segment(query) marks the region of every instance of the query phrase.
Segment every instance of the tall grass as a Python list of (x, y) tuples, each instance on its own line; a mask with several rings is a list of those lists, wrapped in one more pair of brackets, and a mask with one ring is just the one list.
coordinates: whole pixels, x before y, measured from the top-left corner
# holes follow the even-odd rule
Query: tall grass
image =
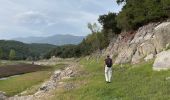
[(10, 78), (6, 80), (0, 80), (0, 91), (2, 91), (6, 92), (8, 96), (11, 96), (21, 92), (32, 86), (36, 84), (38, 84), (42, 82), (46, 79), (49, 78), (50, 74), (49, 71), (37, 71), (39, 72), (28, 73), (23, 75)]
[(55, 94), (56, 96), (51, 100), (55, 100), (56, 98), (60, 100), (170, 100), (170, 88), (169, 90), (170, 84), (170, 80), (166, 80), (167, 77), (170, 77), (170, 71), (164, 71), (156, 72), (152, 70), (152, 62), (137, 64), (139, 65), (134, 65), (128, 64), (120, 66), (119, 65), (115, 65), (113, 69), (113, 74), (112, 83), (106, 83), (104, 79), (104, 70), (103, 65), (104, 67), (103, 59), (101, 59), (98, 63), (94, 60), (86, 61), (88, 60), (83, 59), (79, 62), (83, 65), (84, 71), (89, 74), (80, 76), (69, 80), (68, 82), (70, 82), (74, 84), (78, 84), (80, 85), (76, 88), (68, 90), (64, 88), (56, 91)]

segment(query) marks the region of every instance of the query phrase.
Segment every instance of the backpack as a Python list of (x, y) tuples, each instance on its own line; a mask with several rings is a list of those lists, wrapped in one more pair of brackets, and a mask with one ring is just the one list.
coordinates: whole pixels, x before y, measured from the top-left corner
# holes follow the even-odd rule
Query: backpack
[(108, 67), (112, 67), (112, 59), (109, 58), (105, 60), (105, 62), (107, 66)]

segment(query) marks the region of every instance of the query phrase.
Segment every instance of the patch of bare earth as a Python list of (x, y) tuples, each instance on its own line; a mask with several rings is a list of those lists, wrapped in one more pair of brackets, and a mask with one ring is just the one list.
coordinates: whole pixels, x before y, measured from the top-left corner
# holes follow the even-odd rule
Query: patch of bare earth
[(39, 71), (45, 69), (49, 68), (47, 67), (38, 65), (26, 64), (20, 64), (16, 65), (5, 65), (0, 67), (0, 78), (5, 77), (16, 75), (22, 74), (26, 73)]

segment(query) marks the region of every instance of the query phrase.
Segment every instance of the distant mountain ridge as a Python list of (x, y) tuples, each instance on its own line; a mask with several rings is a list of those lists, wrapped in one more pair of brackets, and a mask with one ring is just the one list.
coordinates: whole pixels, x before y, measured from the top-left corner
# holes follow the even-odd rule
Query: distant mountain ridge
[(47, 37), (23, 37), (25, 38), (20, 37), (11, 39), (14, 40), (26, 43), (44, 43), (56, 45), (60, 45), (71, 44), (78, 44), (86, 37), (84, 36), (78, 36), (70, 35), (66, 34), (68, 35), (55, 35)]

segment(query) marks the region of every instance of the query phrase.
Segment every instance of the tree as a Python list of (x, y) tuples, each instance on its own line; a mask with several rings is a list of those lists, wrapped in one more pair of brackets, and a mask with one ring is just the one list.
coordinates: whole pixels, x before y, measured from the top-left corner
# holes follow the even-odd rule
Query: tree
[(117, 34), (120, 33), (120, 29), (117, 27), (117, 23), (116, 19), (117, 15), (118, 14), (109, 12), (108, 14), (100, 15), (98, 19), (99, 23), (102, 25), (104, 30), (106, 31), (110, 31), (111, 29), (112, 32)]
[(16, 56), (16, 54), (15, 50), (11, 49), (9, 54), (9, 58), (10, 60), (14, 60)]
[(117, 3), (120, 4), (127, 1), (128, 0), (117, 0)]
[(92, 32), (91, 39), (94, 39), (91, 41), (93, 41), (92, 45), (93, 44), (92, 46), (95, 46), (93, 47), (99, 49), (100, 45), (99, 41), (100, 43), (99, 39), (98, 34), (100, 30), (100, 28), (96, 23), (90, 24), (92, 23), (88, 23), (88, 27), (91, 31)]
[(100, 27), (95, 23), (91, 24), (93, 23), (88, 23), (87, 27), (89, 28), (92, 33), (96, 33), (100, 31)]
[(108, 12), (110, 13), (99, 16), (99, 20), (98, 18), (99, 23), (103, 26), (103, 30), (102, 33), (104, 34), (104, 38), (102, 39), (104, 39), (106, 44), (108, 44), (106, 46), (109, 44), (113, 37), (114, 37), (122, 31), (117, 27), (117, 21), (116, 20), (117, 14), (115, 13)]
[[(122, 11), (118, 14), (117, 19), (116, 17), (118, 27), (122, 29), (123, 30), (129, 31), (131, 30), (135, 30), (140, 27), (148, 23), (152, 22), (156, 22), (164, 20), (170, 17), (169, 15), (169, 11), (168, 9), (170, 4), (170, 0), (117, 0), (118, 5), (119, 4), (123, 3), (125, 4), (122, 9)], [(124, 3), (125, 2), (127, 3)]]
[(1, 47), (0, 49), (0, 59), (2, 59), (3, 55), (3, 51)]

